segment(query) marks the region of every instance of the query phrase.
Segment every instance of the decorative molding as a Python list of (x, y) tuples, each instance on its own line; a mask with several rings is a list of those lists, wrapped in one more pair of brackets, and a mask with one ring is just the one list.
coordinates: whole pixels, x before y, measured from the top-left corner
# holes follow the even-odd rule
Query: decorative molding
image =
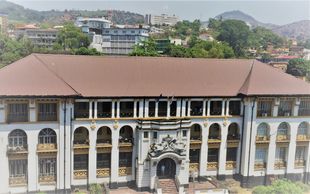
[(181, 156), (185, 156), (186, 154), (186, 145), (185, 143), (172, 138), (168, 135), (167, 137), (163, 138), (161, 143), (152, 143), (154, 144), (150, 145), (149, 156), (152, 157), (157, 157), (165, 153), (170, 152), (174, 153)]

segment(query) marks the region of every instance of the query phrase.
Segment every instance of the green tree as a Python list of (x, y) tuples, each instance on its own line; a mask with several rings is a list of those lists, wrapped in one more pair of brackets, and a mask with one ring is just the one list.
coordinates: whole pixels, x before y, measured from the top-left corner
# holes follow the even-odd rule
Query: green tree
[(90, 187), (90, 194), (102, 194), (103, 193), (103, 189), (100, 184), (91, 184)]
[(237, 57), (244, 57), (245, 55), (245, 51), (246, 49), (249, 45), (248, 39), (251, 33), (250, 29), (249, 28), (245, 23), (245, 22), (237, 20), (224, 20), (220, 25), (219, 34), (217, 38), (218, 40), (227, 42), (233, 49)]
[(297, 184), (285, 179), (280, 179), (273, 182), (272, 185), (268, 186), (259, 186), (254, 188), (253, 193), (254, 194), (293, 194), (303, 194), (304, 191), (302, 187), (298, 184)]
[(306, 76), (309, 80), (310, 76), (310, 61), (307, 61), (301, 58), (296, 58), (298, 59), (291, 59), (288, 64), (287, 69), (287, 73), (288, 73), (295, 76)]
[(101, 55), (103, 54), (99, 52), (94, 48), (90, 48), (80, 47), (82, 48), (77, 48), (79, 49), (75, 50), (74, 54), (77, 55)]
[(147, 40), (143, 41), (138, 44), (134, 46), (133, 51), (128, 55), (133, 56), (159, 56), (158, 51), (157, 53), (156, 45), (155, 41), (151, 38), (150, 38)]
[(68, 23), (64, 25), (64, 26), (59, 32), (57, 36), (56, 43), (57, 44), (62, 46), (63, 50), (72, 50), (77, 49), (81, 47), (88, 47), (90, 44), (90, 40), (88, 36), (82, 32), (80, 28), (76, 27), (73, 23)]

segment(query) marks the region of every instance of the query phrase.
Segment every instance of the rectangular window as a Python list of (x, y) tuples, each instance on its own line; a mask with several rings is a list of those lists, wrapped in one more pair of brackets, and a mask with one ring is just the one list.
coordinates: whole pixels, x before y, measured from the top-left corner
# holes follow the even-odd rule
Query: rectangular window
[(256, 150), (255, 157), (255, 163), (257, 163), (264, 164), (267, 160), (266, 161), (267, 153), (267, 149), (265, 148), (259, 148), (259, 146)]
[(27, 160), (25, 159), (21, 159), (23, 160), (9, 160), (9, 176), (12, 178), (23, 177), (27, 178)]
[(221, 115), (222, 113), (222, 101), (211, 101), (210, 104), (210, 115)]
[(238, 148), (234, 147), (235, 148), (227, 148), (227, 161), (236, 161), (237, 159), (237, 154)]
[(237, 116), (240, 115), (241, 111), (240, 113), (241, 107), (241, 102), (239, 101), (230, 101), (229, 104), (229, 115)]
[(88, 170), (88, 154), (75, 154), (74, 157), (74, 170)]
[(153, 132), (153, 139), (157, 139), (158, 135), (157, 132)]
[(28, 120), (28, 111), (29, 113), (28, 103), (17, 103), (15, 104), (8, 104), (7, 121), (8, 122), (27, 122)]
[(286, 149), (286, 147), (277, 147), (276, 152), (276, 161), (283, 162), (287, 161), (286, 160), (287, 147)]
[(100, 118), (111, 118), (112, 112), (112, 102), (98, 102), (97, 105), (97, 117)]
[(134, 109), (134, 102), (120, 102), (120, 117), (133, 117)]
[(89, 118), (89, 102), (75, 102), (74, 105), (74, 117), (77, 118)]
[(172, 101), (170, 104), (170, 116), (173, 116), (171, 117), (176, 116), (177, 106), (177, 102), (176, 101)]
[(182, 136), (185, 137), (187, 136), (187, 131), (185, 130), (182, 131)]
[(219, 149), (217, 148), (209, 148), (208, 151), (208, 162), (218, 162), (219, 154)]
[(200, 157), (200, 149), (190, 149), (190, 153), (189, 160), (190, 158), (190, 163), (199, 163)]
[(203, 110), (203, 101), (191, 101), (190, 104), (190, 115), (193, 116), (202, 116)]
[(292, 113), (293, 99), (281, 99), (280, 102), (278, 112), (278, 116), (291, 116)]
[(298, 116), (310, 116), (310, 99), (301, 99), (298, 112)]
[(111, 164), (111, 154), (109, 153), (97, 153), (97, 169), (104, 168), (110, 168)]
[(272, 111), (273, 101), (272, 99), (260, 99), (257, 104), (257, 116), (259, 117), (266, 116), (270, 116), (272, 115)]
[(38, 103), (38, 121), (57, 121), (57, 103)]
[(159, 101), (158, 104), (158, 116), (161, 117), (166, 117), (167, 115), (167, 101)]
[(119, 155), (119, 167), (132, 167), (132, 152), (120, 152)]
[(306, 160), (305, 159), (306, 153), (306, 147), (302, 146), (298, 146), (296, 147), (295, 160), (302, 161)]
[(56, 158), (39, 158), (39, 174), (40, 178), (42, 176), (55, 176), (57, 171), (56, 164)]
[(138, 100), (136, 103), (136, 117), (139, 117), (140, 111), (140, 103)]
[(148, 139), (148, 134), (150, 133), (146, 131), (142, 134), (144, 134), (143, 137), (144, 139)]

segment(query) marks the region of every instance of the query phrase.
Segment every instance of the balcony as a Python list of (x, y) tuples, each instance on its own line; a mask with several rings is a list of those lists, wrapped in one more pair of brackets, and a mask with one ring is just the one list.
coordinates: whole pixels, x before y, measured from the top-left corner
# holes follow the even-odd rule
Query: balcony
[(192, 172), (199, 172), (199, 163), (190, 163), (189, 166), (189, 171)]
[(271, 109), (269, 110), (258, 110), (257, 113), (257, 117), (270, 117), (271, 115)]
[(40, 175), (39, 178), (39, 183), (48, 184), (54, 184), (56, 181), (56, 175)]
[(132, 167), (119, 167), (119, 176), (125, 176), (133, 174), (132, 173)]
[(38, 117), (38, 121), (57, 121), (57, 112), (39, 112)]
[(133, 143), (133, 140), (135, 139), (131, 138), (123, 138), (119, 139), (119, 147), (132, 147)]
[(99, 148), (111, 148), (112, 147), (112, 143), (111, 139), (97, 139), (96, 147)]
[(96, 174), (97, 172), (97, 178), (102, 178), (111, 176), (110, 175), (110, 168), (99, 168), (101, 169), (97, 169)]
[(87, 179), (88, 174), (87, 171), (88, 170), (74, 170), (73, 175), (74, 173), (74, 179)]
[(74, 140), (73, 144), (73, 148), (76, 149), (88, 149), (89, 147), (89, 141), (87, 140)]
[(89, 110), (83, 110), (85, 111), (79, 110), (74, 113), (74, 118), (89, 118)]
[(19, 122), (28, 122), (28, 114), (23, 112), (24, 113), (8, 113), (7, 117), (7, 121), (8, 123)]
[(198, 137), (193, 136), (195, 137), (190, 137), (190, 143), (191, 147), (193, 144), (193, 146), (198, 145), (200, 148), (200, 144), (202, 143), (201, 137), (197, 136)]
[(221, 138), (217, 136), (215, 137), (209, 137), (208, 142), (208, 144), (212, 144), (219, 145), (221, 142)]
[(28, 152), (28, 145), (14, 146), (12, 146), (8, 145), (7, 148), (7, 153), (8, 155), (15, 154), (27, 154)]
[(10, 177), (9, 180), (9, 185), (12, 186), (23, 186), (27, 185), (27, 179), (26, 175), (22, 175), (24, 176), (12, 177)]
[(290, 135), (277, 135), (276, 137), (276, 141), (279, 142), (289, 142), (290, 140)]
[(111, 112), (101, 112), (99, 113), (98, 111), (97, 116), (99, 118), (111, 118), (112, 115)]
[(256, 143), (269, 143), (270, 139), (269, 140), (269, 136), (256, 136)]
[(37, 147), (37, 152), (57, 152), (57, 144), (38, 144)]
[(254, 166), (254, 170), (259, 171), (260, 170), (264, 170), (266, 167), (267, 166), (265, 162), (255, 162)]
[(275, 161), (274, 168), (277, 169), (281, 169), (286, 168), (286, 161), (280, 160), (279, 161)]
[(304, 168), (306, 163), (306, 161), (302, 159), (297, 159), (299, 160), (295, 160), (295, 168)]
[(310, 135), (297, 135), (296, 140), (297, 141), (310, 141)]
[(226, 164), (226, 170), (232, 170), (236, 168), (236, 161), (227, 161)]
[(207, 165), (207, 170), (217, 170), (218, 168), (218, 162), (208, 162)]
[(238, 147), (240, 140), (240, 136), (239, 134), (237, 135), (228, 135), (227, 138), (227, 143), (229, 147)]

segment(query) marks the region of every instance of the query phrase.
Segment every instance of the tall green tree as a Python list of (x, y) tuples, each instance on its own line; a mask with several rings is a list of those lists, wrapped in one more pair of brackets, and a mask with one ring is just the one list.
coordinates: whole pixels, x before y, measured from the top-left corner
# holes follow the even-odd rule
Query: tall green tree
[(288, 64), (287, 69), (287, 73), (288, 73), (295, 76), (306, 76), (310, 81), (310, 61), (307, 61), (301, 58), (297, 58), (299, 59), (291, 59)]
[(156, 45), (155, 41), (151, 38), (150, 39), (143, 41), (138, 44), (134, 46), (133, 51), (128, 55), (133, 56), (159, 56), (158, 51), (157, 53)]

